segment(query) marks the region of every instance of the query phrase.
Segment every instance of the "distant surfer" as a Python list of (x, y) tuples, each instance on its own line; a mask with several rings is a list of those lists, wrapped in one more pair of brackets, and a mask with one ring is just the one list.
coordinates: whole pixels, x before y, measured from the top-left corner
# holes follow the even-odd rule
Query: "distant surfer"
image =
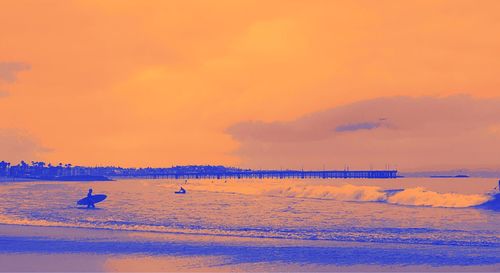
[(92, 194), (93, 190), (91, 189), (89, 189), (87, 196), (88, 202), (87, 200), (88, 204), (87, 202), (87, 208), (95, 208), (95, 205), (93, 201), (92, 200)]
[(180, 191), (176, 191), (175, 194), (185, 194), (186, 192), (186, 190), (181, 186), (179, 190)]

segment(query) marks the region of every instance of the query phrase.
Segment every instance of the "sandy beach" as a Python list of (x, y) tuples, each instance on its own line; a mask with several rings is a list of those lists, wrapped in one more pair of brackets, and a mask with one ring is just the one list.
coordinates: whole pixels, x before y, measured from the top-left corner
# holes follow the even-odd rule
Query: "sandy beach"
[[(426, 246), (408, 246), (393, 244), (381, 244), (296, 240), (246, 238), (227, 236), (212, 236), (122, 231), (99, 229), (0, 225), (0, 256), (1, 272), (50, 271), (109, 272), (120, 271), (135, 272), (182, 271), (186, 272), (271, 271), (348, 271), (473, 271), (494, 272), (500, 269), (499, 264), (488, 262), (488, 258), (498, 262), (498, 249), (491, 249), (491, 256), (474, 257), (474, 248), (444, 246), (440, 248), (432, 247), (432, 255), (426, 251)], [(402, 260), (402, 256), (414, 255), (416, 262)], [(471, 266), (472, 258), (476, 261)]]

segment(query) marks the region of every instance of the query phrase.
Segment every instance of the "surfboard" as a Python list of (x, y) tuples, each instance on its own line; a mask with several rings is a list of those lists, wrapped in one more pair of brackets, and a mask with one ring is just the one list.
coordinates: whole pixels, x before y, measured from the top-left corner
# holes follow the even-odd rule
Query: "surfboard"
[(384, 190), (385, 194), (386, 192), (387, 197), (393, 196), (394, 195), (402, 191), (404, 191), (404, 189), (390, 189), (388, 190)]
[[(107, 196), (103, 194), (99, 194), (95, 195), (92, 195), (91, 198), (92, 203), (96, 204), (97, 203), (101, 202), (107, 198)], [(77, 205), (87, 205), (89, 204), (89, 200), (88, 197), (85, 197), (77, 202)]]

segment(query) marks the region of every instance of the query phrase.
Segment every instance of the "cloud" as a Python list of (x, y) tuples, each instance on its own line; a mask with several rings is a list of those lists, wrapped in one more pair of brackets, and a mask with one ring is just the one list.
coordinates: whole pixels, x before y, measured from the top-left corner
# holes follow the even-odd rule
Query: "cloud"
[(17, 78), (17, 75), (19, 72), (31, 69), (31, 66), (28, 64), (20, 62), (0, 62), (0, 80), (2, 80), (6, 82), (11, 83), (15, 82)]
[(342, 168), (347, 164), (355, 168), (384, 167), (387, 163), (405, 169), (490, 166), (496, 163), (500, 149), (500, 99), (479, 99), (463, 95), (445, 97), (391, 97), (366, 100), (310, 114), (288, 122), (241, 122), (230, 127), (227, 131), (241, 145), (236, 154), (242, 158), (245, 165), (251, 167), (277, 167), (281, 166), (319, 168), (325, 164), (331, 168)]
[(345, 124), (337, 126), (335, 129), (336, 132), (345, 132), (363, 130), (372, 130), (380, 127), (382, 123), (378, 122), (360, 122), (362, 123)]
[(27, 161), (40, 159), (42, 155), (51, 151), (51, 150), (42, 146), (37, 139), (22, 131), (17, 129), (0, 129), (0, 150), (1, 160), (5, 160), (11, 162), (18, 162), (22, 160), (26, 160)]
[[(91, 165), (100, 164), (135, 166), (208, 163), (239, 165), (241, 159), (230, 152), (239, 147), (244, 160), (258, 163), (259, 154), (269, 154), (269, 166), (279, 164), (279, 155), (306, 155), (312, 158), (311, 166), (318, 166), (323, 148), (325, 160), (356, 162), (339, 153), (341, 140), (366, 135), (407, 133), (420, 134), (406, 129), (414, 125), (411, 118), (400, 123), (393, 119), (376, 129), (336, 132), (337, 126), (377, 121), (383, 114), (358, 115), (335, 108), (339, 113), (323, 119), (319, 112), (310, 120), (305, 117), (295, 122), (283, 122), (338, 105), (382, 96), (450, 94), (468, 92), (479, 97), (491, 97), (498, 94), (500, 62), (497, 1), (485, 3), (446, 1), (416, 1), (406, 5), (395, 5), (390, 1), (291, 1), (286, 5), (279, 1), (212, 1), (55, 1), (49, 5), (42, 1), (31, 1), (29, 8), (18, 1), (1, 1), (0, 26), (10, 26), (2, 29), (1, 55), (11, 57), (0, 61), (27, 61), (37, 73), (17, 74), (19, 84), (8, 84), (4, 78), (0, 78), (0, 89), (8, 89), (12, 95), (22, 91), (22, 95), (1, 99), (0, 116), (5, 117), (0, 127), (18, 126), (30, 131), (45, 144), (57, 148), (46, 159)], [(223, 131), (231, 125), (246, 120), (256, 120), (252, 123), (233, 127), (233, 139)], [(308, 150), (298, 154), (292, 145)], [(326, 148), (313, 145), (324, 141)], [(355, 111), (366, 112), (361, 105)]]

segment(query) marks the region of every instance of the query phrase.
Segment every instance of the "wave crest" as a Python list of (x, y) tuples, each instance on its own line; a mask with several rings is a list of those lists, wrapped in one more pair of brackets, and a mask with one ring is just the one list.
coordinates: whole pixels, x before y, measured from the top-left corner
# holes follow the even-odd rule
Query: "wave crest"
[(486, 195), (475, 194), (469, 195), (453, 193), (439, 193), (431, 191), (427, 191), (421, 187), (409, 188), (388, 197), (387, 202), (393, 204), (438, 207), (448, 207), (459, 208), (475, 206), (483, 203), (489, 200), (490, 196)]
[(276, 196), (283, 197), (309, 198), (344, 201), (371, 202), (383, 202), (391, 204), (401, 205), (460, 208), (476, 206), (484, 203), (491, 199), (491, 196), (487, 194), (469, 194), (447, 193), (440, 193), (432, 191), (428, 191), (421, 187), (396, 190), (383, 190), (382, 188), (374, 186), (361, 186), (349, 184), (338, 186), (311, 185), (303, 186), (294, 186), (270, 184), (219, 184), (215, 185), (198, 185), (192, 190), (227, 193), (231, 193), (251, 195)]

